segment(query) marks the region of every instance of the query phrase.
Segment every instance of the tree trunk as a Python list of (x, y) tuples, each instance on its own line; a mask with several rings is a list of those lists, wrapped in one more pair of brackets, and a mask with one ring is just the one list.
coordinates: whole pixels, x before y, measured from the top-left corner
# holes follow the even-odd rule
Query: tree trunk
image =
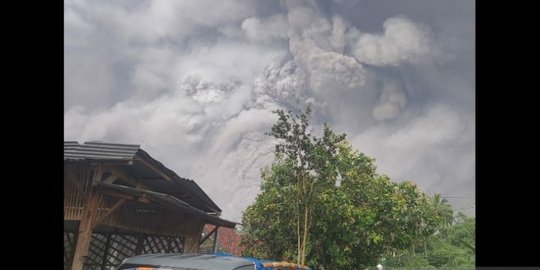
[(301, 244), (300, 217), (301, 210), (300, 203), (300, 185), (301, 177), (299, 173), (298, 172), (297, 191), (296, 197), (297, 215), (297, 263), (299, 264), (301, 260)]
[[(297, 201), (297, 206), (298, 210), (297, 217), (297, 263), (300, 263), (301, 249), (301, 245), (300, 234), (301, 236), (300, 229), (300, 206), (298, 200)], [(299, 194), (297, 194), (297, 199), (299, 196)]]
[(308, 235), (307, 236), (308, 228), (308, 216), (309, 208), (307, 204), (304, 209), (304, 230), (302, 246), (302, 251), (301, 264), (304, 265), (305, 263), (305, 251), (307, 239)]

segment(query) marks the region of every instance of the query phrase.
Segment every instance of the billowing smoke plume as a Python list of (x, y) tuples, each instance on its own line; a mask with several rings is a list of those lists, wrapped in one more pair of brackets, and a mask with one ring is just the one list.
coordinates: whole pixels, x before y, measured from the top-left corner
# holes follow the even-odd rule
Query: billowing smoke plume
[(386, 20), (383, 25), (384, 30), (384, 34), (371, 34), (369, 33), (361, 34), (353, 49), (354, 56), (361, 62), (377, 66), (382, 66), (391, 65), (395, 66), (405, 62), (413, 62), (419, 58), (428, 56), (434, 50), (431, 46), (431, 42), (427, 30), (423, 30), (421, 26), (416, 24), (412, 21), (404, 17), (394, 17)]
[[(368, 1), (246, 1), (242, 0), (202, 1), (93, 1), (71, 0), (64, 4), (65, 28), (65, 121), (64, 132), (66, 140), (99, 140), (109, 142), (141, 144), (146, 151), (182, 176), (194, 179), (223, 209), (225, 218), (240, 220), (241, 213), (252, 201), (259, 190), (261, 168), (272, 163), (275, 140), (264, 134), (276, 120), (273, 109), (299, 111), (309, 103), (313, 105), (315, 130), (325, 121), (337, 132), (344, 132), (357, 149), (376, 158), (380, 173), (387, 174), (396, 181), (412, 180), (429, 193), (438, 192), (446, 196), (474, 196), (474, 3), (465, 0), (460, 7), (441, 2), (428, 4), (418, 0), (409, 3), (416, 8), (406, 8), (394, 0)], [(451, 200), (455, 207), (474, 215), (474, 197), (469, 200)], [(472, 12), (463, 12), (464, 6), (471, 8)]]

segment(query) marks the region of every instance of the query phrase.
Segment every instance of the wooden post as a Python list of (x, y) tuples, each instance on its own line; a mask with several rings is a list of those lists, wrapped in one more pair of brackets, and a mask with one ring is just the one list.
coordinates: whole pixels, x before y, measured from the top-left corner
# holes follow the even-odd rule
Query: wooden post
[(144, 241), (146, 237), (145, 235), (141, 234), (137, 236), (137, 244), (135, 250), (135, 254), (137, 255), (141, 255), (143, 251), (144, 245)]
[(93, 220), (96, 216), (97, 210), (99, 203), (99, 194), (95, 190), (94, 185), (100, 180), (101, 176), (101, 168), (98, 167), (95, 173), (93, 181), (89, 183), (88, 188), (88, 196), (83, 209), (82, 215), (79, 226), (71, 270), (82, 270), (85, 256), (87, 255), (90, 244), (92, 232), (92, 226)]
[(76, 231), (74, 231), (73, 234), (73, 239), (74, 237), (72, 244), (71, 242), (71, 247), (68, 259), (66, 262), (66, 265), (64, 265), (64, 269), (67, 270), (71, 269), (68, 267), (71, 266), (73, 261), (74, 251), (76, 243), (77, 242), (75, 242), (78, 236), (78, 232)]
[(111, 234), (107, 234), (107, 237), (104, 250), (104, 253), (101, 264), (101, 269), (105, 270), (108, 262), (107, 257), (108, 259), (109, 245), (110, 247)]
[(171, 253), (173, 249), (171, 241), (172, 237), (170, 236), (168, 236), (167, 239), (167, 244), (166, 253)]
[(200, 250), (200, 247), (202, 243), (208, 239), (211, 235), (217, 232), (218, 227), (216, 224), (216, 227), (201, 239), (198, 243), (196, 247), (197, 248), (197, 252), (201, 251)]
[(216, 229), (214, 235), (213, 252), (214, 253), (216, 253), (217, 252), (219, 236), (219, 226), (216, 226)]

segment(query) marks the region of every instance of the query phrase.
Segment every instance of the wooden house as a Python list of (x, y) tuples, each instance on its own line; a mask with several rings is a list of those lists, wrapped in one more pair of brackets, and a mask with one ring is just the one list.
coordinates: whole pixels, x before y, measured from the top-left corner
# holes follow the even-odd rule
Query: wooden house
[[(235, 228), (236, 223), (220, 218), (221, 210), (193, 180), (182, 178), (153, 158), (138, 145), (88, 142), (82, 144), (72, 141), (65, 141), (64, 146), (64, 270), (101, 269), (113, 269), (122, 262), (125, 258), (140, 254), (170, 252), (194, 253), (198, 251), (200, 245), (213, 234), (216, 240), (219, 227)], [(201, 239), (201, 234), (205, 224), (214, 224), (216, 229)]]

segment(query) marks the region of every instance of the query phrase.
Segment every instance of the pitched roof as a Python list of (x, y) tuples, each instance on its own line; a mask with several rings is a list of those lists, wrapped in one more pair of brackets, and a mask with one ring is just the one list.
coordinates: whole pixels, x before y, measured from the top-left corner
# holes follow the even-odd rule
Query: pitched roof
[(186, 202), (190, 205), (202, 211), (209, 213), (221, 214), (221, 210), (210, 198), (193, 180), (184, 178), (179, 176), (174, 172), (152, 157), (138, 145), (134, 144), (124, 144), (97, 142), (87, 142), (80, 144), (75, 141), (64, 141), (64, 162), (83, 162), (112, 163), (116, 164), (118, 169), (123, 173), (139, 180), (146, 186), (156, 192), (165, 193), (169, 194)]
[(64, 144), (64, 160), (73, 160), (96, 159), (118, 159), (129, 160), (133, 159), (139, 150), (141, 145), (125, 144), (117, 144), (97, 142), (85, 142), (84, 144), (80, 144), (75, 141), (65, 141)]
[(171, 195), (147, 190), (138, 189), (120, 185), (105, 183), (98, 183), (98, 188), (119, 192), (130, 196), (147, 198), (155, 204), (173, 211), (177, 211), (182, 213), (186, 213), (200, 218), (204, 221), (215, 225), (233, 228), (239, 223), (226, 220), (209, 214), (196, 208), (181, 200)]

